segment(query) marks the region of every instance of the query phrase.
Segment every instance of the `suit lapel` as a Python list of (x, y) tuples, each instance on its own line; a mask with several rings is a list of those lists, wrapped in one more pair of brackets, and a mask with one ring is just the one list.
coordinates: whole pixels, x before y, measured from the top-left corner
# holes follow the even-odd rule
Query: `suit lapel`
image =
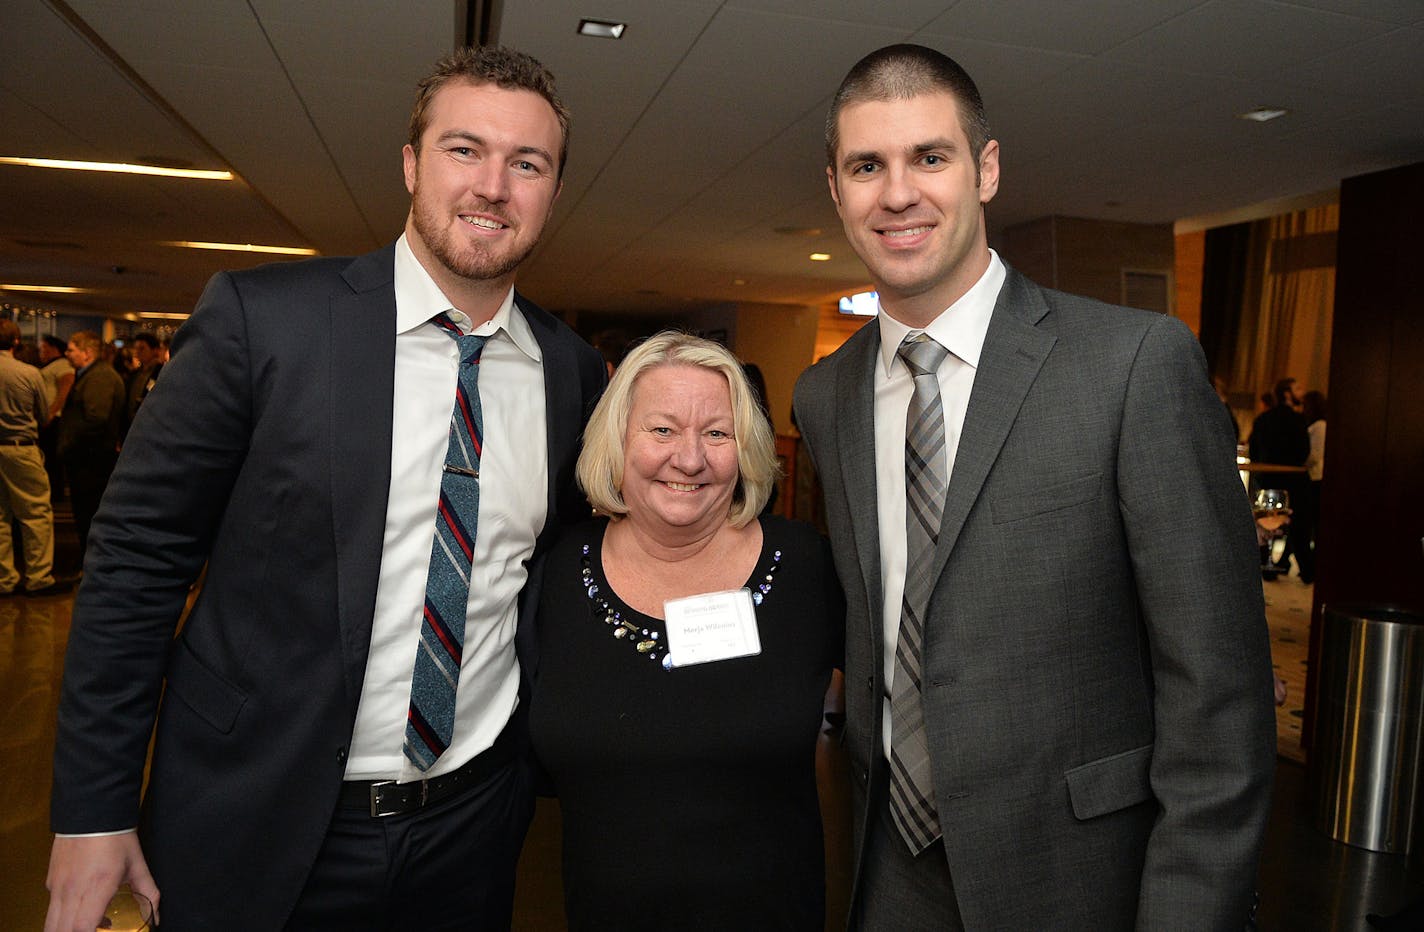
[(836, 409), (831, 416), (838, 426), (835, 432), (855, 551), (859, 556), (862, 581), (867, 597), (877, 677), (881, 668), (883, 606), (879, 536), (874, 414), (875, 368), (878, 364), (879, 328), (872, 323), (863, 327), (851, 339), (837, 372), (835, 397), (827, 402)]
[(1035, 326), (1049, 310), (1039, 290), (1010, 268), (989, 324), (973, 386), (949, 484), (932, 575), (939, 577), (1027, 394), (1057, 338)]
[(330, 398), (330, 465), (336, 556), (338, 607), (348, 695), (354, 708), (363, 684), (376, 596), (390, 482), (395, 341), (394, 250), (392, 246), (357, 259), (342, 273), (351, 290), (334, 295), (329, 304), (331, 347), (328, 387)]
[(556, 338), (557, 330), (552, 318), (516, 292), (516, 307), (524, 316), (540, 348), (545, 390), (545, 414), (548, 486), (545, 525), (540, 535), (541, 539), (558, 527), (559, 522), (555, 520), (560, 502), (558, 492), (564, 479), (559, 475), (560, 465), (568, 461), (580, 434), (578, 421), (581, 408), (577, 362), (572, 345)]

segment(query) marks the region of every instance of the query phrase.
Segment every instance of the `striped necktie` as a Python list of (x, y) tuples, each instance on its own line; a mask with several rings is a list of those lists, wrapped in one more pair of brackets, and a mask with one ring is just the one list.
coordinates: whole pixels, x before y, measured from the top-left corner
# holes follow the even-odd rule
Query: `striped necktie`
[(944, 507), (947, 486), (944, 419), (937, 370), (949, 351), (923, 333), (911, 333), (896, 351), (913, 375), (913, 394), (907, 410), (905, 455), (907, 555), (902, 606), (891, 693), (890, 801), (892, 817), (913, 854), (917, 854), (941, 837), (924, 726), (921, 679), (924, 619), (933, 585), (930, 572)]
[(458, 343), (460, 361), (455, 401), (450, 424), (448, 447), (442, 474), (419, 645), (413, 675), (403, 752), (420, 771), (428, 771), (449, 745), (453, 735), (456, 693), (460, 674), (479, 498), (479, 469), (482, 444), (482, 419), (477, 382), (484, 337), (464, 334), (444, 312), (432, 321)]

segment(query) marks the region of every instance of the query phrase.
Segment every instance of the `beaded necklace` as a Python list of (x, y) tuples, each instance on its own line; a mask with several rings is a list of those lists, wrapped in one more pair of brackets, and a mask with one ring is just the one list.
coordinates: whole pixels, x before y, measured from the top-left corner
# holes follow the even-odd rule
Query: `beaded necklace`
[[(615, 639), (625, 640), (632, 644), (637, 652), (659, 662), (665, 671), (671, 671), (673, 667), (666, 643), (660, 631), (655, 628), (643, 627), (622, 617), (620, 611), (612, 606), (600, 593), (601, 589), (593, 577), (590, 545), (586, 543), (582, 546), (582, 584), (592, 605), (594, 618), (601, 619)], [(760, 606), (772, 590), (775, 575), (781, 564), (782, 553), (779, 549), (774, 551), (772, 558), (751, 596), (755, 606)]]

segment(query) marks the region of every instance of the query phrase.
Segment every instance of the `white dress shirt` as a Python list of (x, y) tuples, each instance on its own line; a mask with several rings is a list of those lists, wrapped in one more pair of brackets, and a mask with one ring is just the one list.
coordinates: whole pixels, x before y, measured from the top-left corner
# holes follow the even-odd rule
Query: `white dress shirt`
[[(874, 412), (878, 516), (884, 627), (884, 659), (883, 748), (888, 758), (891, 744), (890, 694), (893, 681), (907, 558), (905, 445), (907, 409), (913, 394), (913, 379), (897, 352), (906, 335), (917, 331), (894, 319), (882, 308), (876, 319), (880, 334), (880, 365), (875, 367)], [(946, 474), (952, 485), (954, 460), (989, 322), (1006, 274), (1004, 264), (991, 249), (989, 267), (974, 286), (922, 330), (949, 352), (937, 371), (944, 414)]]
[(346, 779), (406, 781), (453, 771), (493, 744), (518, 703), (519, 669), (514, 648), (518, 597), (527, 579), (527, 563), (546, 518), (548, 489), (545, 396), (541, 351), (523, 315), (514, 309), (512, 288), (494, 318), (472, 331), (488, 338), (482, 352), (478, 385), (484, 429), (477, 528), (452, 743), (426, 775), (415, 769), (402, 754), (410, 689), (419, 638), (442, 470), (445, 461), (459, 366), (457, 342), (429, 320), (445, 310), (467, 334), (471, 321), (455, 310), (417, 260), (402, 235), (395, 249), (396, 335), (391, 480), (369, 656), (346, 771)]

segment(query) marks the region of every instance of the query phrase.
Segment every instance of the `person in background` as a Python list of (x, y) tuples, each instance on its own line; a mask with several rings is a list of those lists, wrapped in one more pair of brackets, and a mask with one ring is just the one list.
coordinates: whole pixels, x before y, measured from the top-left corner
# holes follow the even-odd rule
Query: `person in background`
[(125, 386), (117, 371), (102, 359), (103, 342), (94, 331), (77, 331), (67, 343), (66, 357), (75, 369), (75, 380), (62, 409), (56, 443), (57, 452), (63, 463), (82, 555), (87, 552), (90, 527), (117, 461), (125, 409)]
[[(588, 514), (572, 480), (580, 431), (605, 382), (601, 357), (570, 330), (513, 289), (517, 270), (537, 244), (552, 212), (567, 154), (568, 116), (547, 69), (522, 52), (491, 46), (456, 50), (419, 84), (402, 165), (411, 202), (404, 232), (392, 245), (356, 258), (322, 258), (215, 275), (178, 335), (158, 386), (142, 404), (94, 527), (66, 655), (56, 742), (47, 930), (91, 930), (120, 882), (156, 901), (163, 928), (486, 930), (510, 928), (516, 860), (533, 808), (518, 642), (533, 642), (520, 610), (530, 562), (553, 541), (561, 524)], [(202, 572), (203, 588), (178, 632), (191, 587)]]
[(1320, 512), (1320, 492), (1323, 481), (1323, 459), (1326, 430), (1327, 403), (1324, 394), (1316, 390), (1306, 391), (1302, 399), (1301, 414), (1307, 425), (1307, 432), (1309, 439), (1309, 453), (1305, 462), (1307, 483), (1304, 487), (1303, 501), (1294, 511), (1292, 522), (1304, 520), (1308, 526), (1301, 532), (1302, 545), (1309, 553), (1308, 559), (1303, 562), (1297, 554), (1297, 560), (1301, 567), (1300, 575), (1302, 582), (1309, 584), (1313, 583), (1316, 564), (1316, 536)]
[[(775, 425), (770, 409), (765, 378), (759, 366), (753, 363), (743, 363), (742, 367), (749, 386), (755, 398), (758, 409), (766, 420), (773, 437), (773, 446), (775, 443)], [(779, 496), (779, 488), (774, 481), (763, 509), (763, 514), (774, 512)]]
[(67, 342), (57, 336), (47, 335), (39, 341), (40, 370), (45, 386), (49, 420), (40, 430), (39, 441), (51, 487), (51, 502), (59, 502), (65, 499), (63, 466), (57, 450), (59, 419), (75, 380), (75, 369), (66, 357)]
[(104, 344), (101, 354), (103, 360), (112, 366), (126, 384), (128, 379), (134, 368), (134, 358), (132, 350), (128, 346), (121, 345), (123, 341), (112, 341)]
[[(13, 320), (0, 320), (0, 596), (18, 595), (45, 596), (69, 592), (73, 583), (58, 583), (53, 576), (54, 547), (52, 510), (49, 483), (37, 443), (40, 426), (50, 419), (43, 378), (35, 367), (14, 358), (14, 350), (20, 341), (20, 330)], [(23, 545), (24, 579), (16, 567), (11, 522), (17, 520)]]
[(590, 339), (591, 344), (598, 350), (605, 360), (607, 374), (610, 378), (636, 341), (627, 330), (620, 328), (608, 328), (595, 333)]
[(854, 66), (834, 97), (826, 124), (827, 180), (848, 240), (866, 265), (879, 297), (879, 317), (798, 379), (794, 410), (824, 488), (832, 546), (848, 605), (845, 736), (854, 775), (856, 864), (852, 926), (867, 929), (1241, 929), (1246, 925), (1269, 808), (1276, 747), (1268, 637), (1250, 511), (1236, 472), (1226, 414), (1211, 388), (1201, 347), (1181, 321), (1040, 288), (987, 248), (984, 211), (1001, 185), (1000, 155), (973, 80), (935, 49), (899, 44), (872, 53)]
[(1235, 413), (1230, 404), (1226, 387), (1226, 381), (1224, 377), (1218, 375), (1212, 377), (1212, 385), (1216, 393), (1227, 413), (1234, 441), (1240, 441), (1239, 428), (1235, 419)]
[[(1277, 381), (1271, 394), (1274, 403), (1254, 419), (1248, 443), (1250, 462), (1293, 467), (1304, 467), (1309, 456), (1310, 444), (1306, 421), (1299, 411), (1301, 400), (1296, 378), (1286, 377)], [(1276, 572), (1289, 573), (1290, 559), (1294, 554), (1302, 579), (1313, 579), (1314, 571), (1313, 559), (1309, 546), (1305, 543), (1309, 529), (1293, 515), (1286, 534), (1285, 548), (1268, 577), (1274, 580)], [(1288, 493), (1293, 510), (1298, 507), (1297, 500), (1308, 494), (1308, 481), (1303, 471), (1298, 470), (1285, 472), (1257, 472), (1253, 474), (1253, 482), (1257, 488), (1280, 489)], [(1270, 562), (1268, 545), (1262, 555), (1262, 567)]]
[(159, 340), (152, 333), (140, 332), (132, 336), (128, 348), (133, 358), (133, 366), (126, 378), (126, 416), (124, 428), (126, 434), (143, 401), (154, 386), (162, 365)]
[(38, 347), (34, 344), (24, 341), (22, 337), (11, 350), (11, 355), (20, 362), (38, 369), (42, 364)]
[(539, 611), (540, 663), (530, 715), (533, 744), (561, 802), (566, 913), (570, 929), (698, 929), (819, 930), (824, 928), (824, 867), (814, 762), (824, 698), (843, 647), (843, 604), (827, 544), (810, 526), (759, 513), (776, 477), (772, 434), (736, 357), (716, 342), (665, 331), (634, 348), (619, 367), (588, 426), (577, 479), (601, 517), (569, 533), (546, 560)]

